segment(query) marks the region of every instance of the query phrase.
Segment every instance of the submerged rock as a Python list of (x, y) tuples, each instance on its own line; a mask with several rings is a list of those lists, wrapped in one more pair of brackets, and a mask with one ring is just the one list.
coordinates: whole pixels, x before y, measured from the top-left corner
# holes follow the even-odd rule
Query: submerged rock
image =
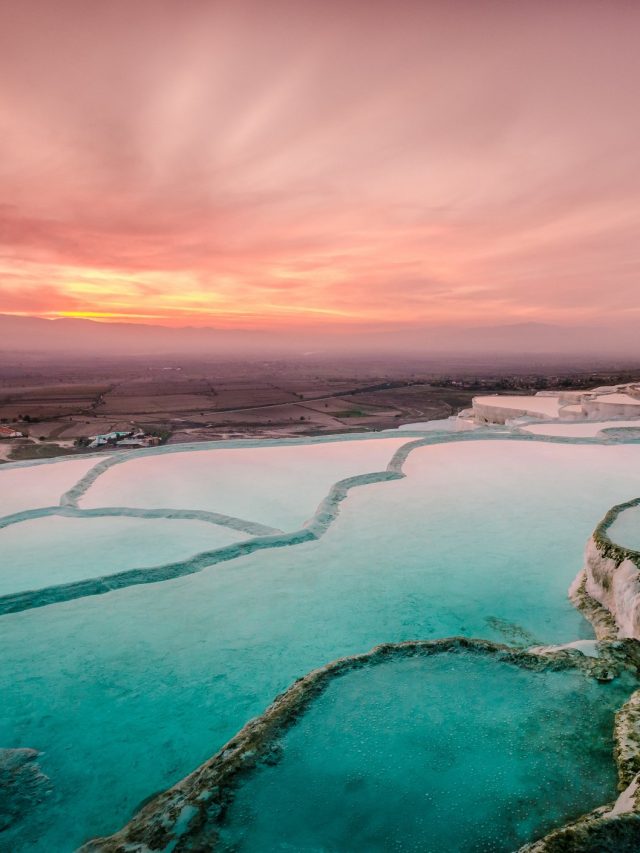
[(36, 750), (25, 748), (8, 749), (0, 747), (0, 833), (9, 828), (18, 821), (43, 799), (48, 795), (51, 789), (50, 780), (42, 773), (36, 760), (39, 754)]
[(535, 636), (521, 626), (511, 621), (494, 616), (487, 616), (486, 621), (490, 628), (501, 634), (507, 643), (516, 646), (536, 646), (538, 642)]

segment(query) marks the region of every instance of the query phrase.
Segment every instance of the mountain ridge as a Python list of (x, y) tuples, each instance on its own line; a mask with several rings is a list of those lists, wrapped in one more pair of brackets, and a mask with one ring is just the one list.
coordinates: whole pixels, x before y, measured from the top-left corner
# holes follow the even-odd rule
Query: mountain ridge
[(101, 354), (140, 355), (165, 353), (242, 355), (307, 353), (312, 348), (325, 352), (423, 354), (438, 353), (488, 353), (505, 354), (544, 353), (597, 355), (624, 355), (640, 357), (640, 337), (635, 329), (623, 327), (566, 326), (532, 321), (486, 326), (436, 326), (406, 329), (374, 329), (352, 326), (340, 329), (289, 331), (187, 326), (173, 327), (142, 323), (102, 322), (87, 318), (44, 318), (0, 314), (0, 351), (69, 353), (83, 352)]

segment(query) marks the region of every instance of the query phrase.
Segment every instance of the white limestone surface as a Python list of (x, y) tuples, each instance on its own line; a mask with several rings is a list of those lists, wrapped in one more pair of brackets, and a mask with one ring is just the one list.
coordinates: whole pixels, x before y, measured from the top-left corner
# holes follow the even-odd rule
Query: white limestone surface
[(603, 430), (633, 428), (640, 429), (640, 419), (633, 420), (622, 420), (592, 421), (581, 423), (545, 423), (526, 425), (518, 427), (523, 431), (531, 434), (545, 436), (576, 437), (597, 437)]
[(398, 431), (425, 432), (443, 431), (450, 432), (456, 432), (477, 429), (478, 425), (470, 419), (458, 416), (453, 416), (445, 419), (441, 419), (404, 424), (398, 427)]
[(404, 424), (398, 427), (398, 431), (438, 431), (436, 430), (452, 431), (456, 429), (455, 418), (444, 418), (435, 420), (410, 423)]
[(271, 445), (198, 449), (188, 452), (151, 453), (132, 458), (106, 470), (79, 501), (79, 507), (122, 506), (152, 508), (174, 508), (207, 510), (254, 521), (285, 530), (297, 530), (309, 519), (335, 482), (356, 475), (385, 470), (395, 451), (410, 439), (405, 436), (374, 439), (352, 439), (284, 445)]
[(558, 417), (561, 404), (558, 396), (528, 395), (489, 395), (485, 396), (474, 397), (473, 402), (474, 413), (482, 417), (489, 417), (493, 414), (501, 414), (506, 418), (510, 418), (525, 415), (544, 417)]
[(596, 396), (591, 399), (585, 399), (583, 402), (583, 410), (590, 416), (614, 417), (627, 416), (635, 417), (640, 415), (640, 398), (624, 393), (615, 392)]
[(58, 459), (30, 465), (0, 465), (0, 517), (40, 507), (57, 505), (62, 494), (71, 487), (98, 462), (108, 457), (100, 455), (73, 459)]
[(561, 644), (542, 646), (535, 646), (528, 649), (529, 653), (540, 654), (546, 654), (558, 651), (567, 650), (576, 650), (589, 657), (598, 657), (597, 640), (578, 640), (572, 642)]
[(608, 610), (612, 615), (618, 627), (619, 637), (640, 639), (640, 571), (631, 559), (626, 559), (618, 564), (613, 558), (604, 556), (592, 537), (588, 543), (585, 553), (586, 592)]
[(614, 393), (597, 396), (594, 401), (601, 403), (603, 402), (609, 404), (637, 406), (640, 410), (640, 398), (631, 396), (630, 394), (615, 392)]
[(638, 791), (640, 774), (637, 774), (632, 781), (627, 787), (619, 796), (615, 803), (613, 809), (608, 813), (612, 816), (629, 813), (635, 810), (636, 806), (636, 799)]

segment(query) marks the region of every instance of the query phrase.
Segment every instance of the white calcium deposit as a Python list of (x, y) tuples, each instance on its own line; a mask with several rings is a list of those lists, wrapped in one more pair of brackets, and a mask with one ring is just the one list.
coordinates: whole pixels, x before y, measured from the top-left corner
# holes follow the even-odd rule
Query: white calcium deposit
[(640, 639), (640, 571), (631, 559), (626, 559), (618, 564), (615, 559), (603, 555), (592, 537), (588, 543), (585, 554), (586, 592), (608, 610), (614, 618), (619, 630), (619, 637)]

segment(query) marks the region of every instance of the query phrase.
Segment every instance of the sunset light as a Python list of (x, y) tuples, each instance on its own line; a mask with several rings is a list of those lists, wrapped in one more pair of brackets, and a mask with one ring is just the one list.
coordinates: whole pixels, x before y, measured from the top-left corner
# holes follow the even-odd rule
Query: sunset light
[(640, 183), (637, 98), (639, 6), (620, 2), (613, 17), (604, 3), (567, 3), (558, 15), (549, 3), (464, 3), (336, 4), (188, 3), (45, 4), (29, 0), (0, 10), (3, 47), (0, 56), (1, 305), (3, 312), (44, 317), (85, 317), (175, 325), (302, 328), (344, 324), (425, 326), (521, 322), (585, 323), (639, 312), (636, 245)]
[(640, 0), (0, 0), (0, 853), (640, 853)]

